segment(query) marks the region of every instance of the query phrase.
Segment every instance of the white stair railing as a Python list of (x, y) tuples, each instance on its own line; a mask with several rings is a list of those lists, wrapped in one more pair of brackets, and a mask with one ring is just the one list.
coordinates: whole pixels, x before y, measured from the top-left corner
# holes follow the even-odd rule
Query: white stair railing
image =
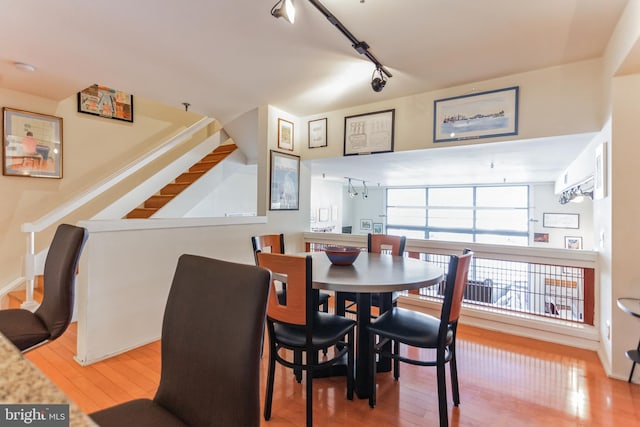
[(120, 170), (77, 197), (46, 214), (34, 222), (22, 224), (21, 231), (28, 233), (27, 250), (25, 258), (25, 278), (17, 279), (1, 290), (0, 297), (22, 283), (26, 278), (26, 300), (21, 306), (26, 309), (33, 310), (39, 305), (34, 299), (35, 261), (36, 257), (35, 250), (35, 234), (44, 230), (86, 204), (106, 191), (169, 151), (190, 138), (196, 133), (212, 123), (215, 119), (204, 117), (175, 135), (148, 153), (131, 162)]

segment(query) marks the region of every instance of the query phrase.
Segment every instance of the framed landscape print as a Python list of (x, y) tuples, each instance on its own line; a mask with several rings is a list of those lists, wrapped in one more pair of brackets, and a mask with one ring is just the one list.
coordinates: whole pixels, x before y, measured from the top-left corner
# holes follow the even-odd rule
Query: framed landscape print
[(344, 140), (344, 155), (372, 154), (377, 153), (392, 152), (394, 147), (394, 127), (395, 109), (345, 117)]
[(518, 106), (519, 86), (502, 89), (453, 97), (434, 101), (433, 142), (457, 141), (461, 140), (505, 136), (518, 134)]
[(78, 95), (78, 112), (129, 122), (133, 122), (133, 95), (103, 86), (95, 84), (77, 93)]
[(299, 210), (299, 185), (300, 157), (292, 154), (284, 153), (270, 150), (270, 163), (271, 167), (270, 178), (270, 210)]
[(62, 118), (43, 114), (29, 112), (5, 107), (3, 111), (3, 174), (9, 176), (35, 177), (42, 178), (62, 178)]

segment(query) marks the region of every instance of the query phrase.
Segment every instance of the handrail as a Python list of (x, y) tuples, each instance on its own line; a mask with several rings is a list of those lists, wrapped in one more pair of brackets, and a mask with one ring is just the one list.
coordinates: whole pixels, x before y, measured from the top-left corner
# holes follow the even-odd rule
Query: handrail
[[(47, 228), (100, 195), (105, 191), (112, 187), (188, 139), (214, 121), (211, 117), (204, 117), (191, 125), (182, 130), (159, 146), (131, 162), (120, 170), (69, 202), (49, 212), (34, 222), (22, 224), (21, 231), (28, 233), (28, 245), (25, 260), (25, 277), (16, 285), (16, 280), (2, 289), (7, 292), (14, 288), (25, 279), (27, 283), (26, 290), (26, 301), (22, 304), (23, 308), (34, 310), (37, 306), (34, 297), (35, 260), (35, 233), (40, 232)], [(4, 294), (0, 293), (0, 297)]]
[(169, 139), (163, 144), (130, 163), (123, 168), (73, 200), (57, 208), (33, 222), (29, 223), (22, 224), (22, 232), (39, 232), (54, 224), (69, 214), (95, 198), (108, 189), (120, 182), (151, 162), (175, 147), (191, 136), (211, 123), (215, 120), (208, 117), (204, 117), (197, 122), (185, 129)]

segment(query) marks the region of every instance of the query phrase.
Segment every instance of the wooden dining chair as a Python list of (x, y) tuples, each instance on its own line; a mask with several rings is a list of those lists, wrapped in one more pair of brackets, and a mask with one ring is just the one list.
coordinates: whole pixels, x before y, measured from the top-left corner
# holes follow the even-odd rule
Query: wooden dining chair
[[(298, 369), (306, 372), (306, 426), (312, 426), (313, 378), (315, 372), (341, 362), (345, 353), (347, 357), (346, 379), (347, 383), (347, 399), (352, 400), (354, 387), (354, 329), (357, 322), (342, 316), (318, 311), (314, 305), (312, 282), (312, 256), (297, 256), (257, 252), (258, 266), (271, 270), (272, 274), (272, 287), (267, 310), (267, 327), (269, 339), (269, 362), (265, 396), (264, 419), (269, 421), (271, 414), (276, 362), (293, 369)], [(287, 300), (282, 305), (274, 292), (275, 280), (287, 281)], [(318, 351), (328, 347), (335, 347), (333, 355), (320, 361), (318, 357)], [(295, 355), (291, 361), (284, 350), (290, 350)], [(307, 357), (297, 357), (303, 354)]]
[(72, 319), (74, 303), (76, 273), (79, 259), (88, 236), (87, 229), (67, 224), (60, 224), (57, 228), (47, 254), (44, 267), (43, 296), (42, 302), (34, 312), (19, 308), (0, 310), (0, 330), (21, 352), (26, 352), (60, 337), (66, 330)]
[(186, 426), (195, 427), (260, 426), (260, 338), (264, 324), (271, 279), (270, 272), (258, 267), (185, 254), (179, 258), (165, 308), (161, 336), (161, 368), (159, 385), (153, 399), (136, 399), (92, 413), (90, 417), (101, 427), (119, 427), (132, 426), (143, 427)]
[[(284, 235), (282, 234), (269, 234), (265, 235), (251, 236), (255, 262), (257, 266), (257, 251), (283, 254), (285, 254)], [(321, 291), (318, 295), (319, 300), (318, 302), (318, 306), (322, 311), (327, 312), (329, 311), (329, 302), (330, 294)], [(286, 284), (282, 284), (282, 287), (276, 290), (277, 292), (278, 298), (282, 303), (286, 298)]]
[[(369, 253), (385, 253), (397, 256), (403, 256), (406, 243), (406, 236), (400, 236), (381, 234), (374, 234), (368, 233), (368, 243), (367, 248)], [(356, 304), (357, 294), (353, 292), (338, 292), (336, 295), (336, 313), (343, 316), (347, 313), (356, 314), (356, 311), (352, 308)], [(380, 308), (382, 304), (383, 295), (378, 293), (371, 293), (371, 305)], [(392, 306), (397, 306), (398, 293), (392, 293)]]
[[(399, 379), (401, 362), (422, 366), (437, 366), (437, 380), (440, 427), (448, 426), (445, 365), (449, 362), (454, 405), (458, 406), (460, 402), (458, 382), (456, 354), (456, 331), (465, 289), (468, 281), (468, 273), (473, 254), (470, 250), (466, 250), (462, 256), (451, 255), (446, 281), (440, 318), (411, 310), (395, 307), (383, 314), (368, 326), (370, 337), (370, 366), (371, 386), (369, 403), (372, 408), (376, 406), (376, 355), (394, 358), (394, 379)], [(401, 355), (400, 343), (415, 347), (435, 350), (436, 356), (435, 360), (416, 359)], [(393, 343), (391, 352), (387, 350), (389, 346), (384, 347), (389, 341)], [(379, 339), (376, 344), (376, 335)]]

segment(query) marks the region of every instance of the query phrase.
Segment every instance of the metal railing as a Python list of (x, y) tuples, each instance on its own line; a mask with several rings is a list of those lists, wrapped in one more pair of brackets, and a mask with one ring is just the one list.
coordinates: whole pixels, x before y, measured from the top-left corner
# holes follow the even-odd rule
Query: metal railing
[[(461, 253), (464, 248), (470, 247), (475, 253), (464, 298), (465, 305), (512, 315), (528, 315), (589, 325), (594, 325), (595, 301), (595, 270), (596, 252), (582, 251), (459, 243), (413, 239), (407, 239), (406, 255), (434, 263), (442, 267), (446, 277), (450, 254)], [(304, 238), (307, 250), (320, 250), (327, 245), (355, 246), (366, 249), (366, 236), (352, 236), (323, 233), (305, 233)], [(441, 299), (444, 293), (444, 281), (440, 284), (403, 294), (416, 298)]]

